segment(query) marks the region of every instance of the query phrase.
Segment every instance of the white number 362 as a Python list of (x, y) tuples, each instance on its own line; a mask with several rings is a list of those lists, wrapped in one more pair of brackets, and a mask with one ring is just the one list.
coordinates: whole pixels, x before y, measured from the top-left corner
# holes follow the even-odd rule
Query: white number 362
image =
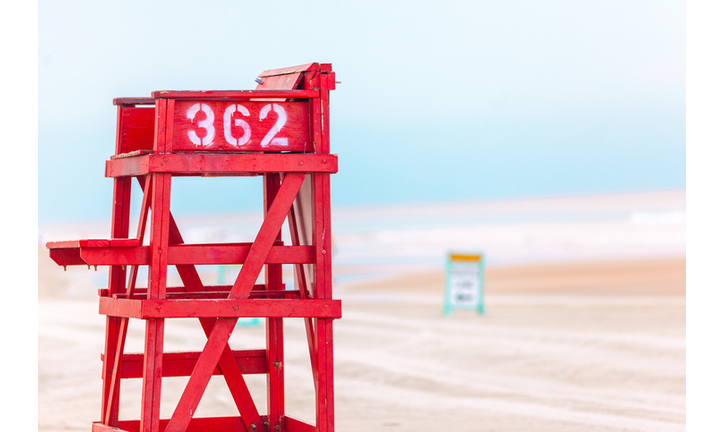
[[(246, 120), (236, 117), (233, 121), (233, 126), (240, 127), (244, 133), (236, 138), (232, 132), (232, 117), (234, 113), (238, 113), (243, 117), (249, 117), (251, 112), (242, 104), (232, 104), (225, 109), (223, 117), (223, 131), (225, 141), (230, 145), (239, 148), (249, 143), (252, 133), (252, 128)], [(205, 115), (205, 119), (197, 121), (197, 127), (207, 130), (205, 136), (199, 137), (196, 131), (192, 129), (187, 131), (189, 140), (197, 147), (209, 147), (216, 137), (216, 130), (214, 126), (215, 117), (214, 112), (209, 105), (202, 103), (196, 103), (187, 110), (186, 117), (193, 122), (200, 110)], [(268, 115), (270, 111), (274, 111), (278, 117), (276, 122), (259, 143), (262, 148), (270, 145), (281, 146), (288, 146), (288, 138), (274, 138), (284, 126), (287, 120), (287, 114), (282, 106), (276, 103), (263, 106), (259, 113), (259, 122), (263, 121)]]

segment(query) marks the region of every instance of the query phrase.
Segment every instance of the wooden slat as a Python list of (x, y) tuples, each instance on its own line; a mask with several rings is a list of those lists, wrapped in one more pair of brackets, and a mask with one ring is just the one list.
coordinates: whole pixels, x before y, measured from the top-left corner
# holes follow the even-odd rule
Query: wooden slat
[(312, 425), (289, 416), (284, 416), (284, 425), (283, 430), (286, 432), (317, 432), (317, 428)]
[(99, 301), (99, 312), (104, 315), (143, 319), (209, 317), (235, 318), (244, 317), (280, 317), (293, 318), (312, 317), (336, 319), (341, 317), (341, 304), (340, 300), (329, 299), (321, 300), (310, 299), (306, 300), (290, 299), (213, 299), (171, 299), (167, 300), (149, 299), (132, 299), (101, 297)]
[[(251, 244), (232, 245), (216, 244), (206, 245), (185, 245), (173, 246), (169, 248), (169, 264), (196, 264), (201, 265), (224, 264), (241, 264), (246, 262), (251, 248)], [(270, 251), (265, 263), (270, 264), (307, 263), (313, 263), (312, 248), (303, 246), (273, 246)]]
[[(178, 352), (174, 353), (164, 353), (162, 371), (163, 377), (181, 377), (190, 375), (199, 357), (200, 352)], [(241, 350), (239, 351), (232, 351), (235, 360), (238, 364), (239, 370), (244, 374), (261, 374), (267, 372), (266, 359), (266, 350)], [(121, 378), (128, 379), (141, 378), (143, 371), (143, 354), (124, 354), (122, 358), (121, 374)], [(218, 367), (214, 370), (213, 375), (222, 375), (222, 370)]]
[[(117, 427), (108, 425), (101, 422), (92, 422), (92, 432), (138, 432), (138, 420), (135, 421), (124, 421), (124, 427), (122, 428)], [(134, 423), (136, 424), (129, 424)]]
[[(239, 417), (215, 417), (213, 418), (195, 418), (191, 420), (185, 432), (246, 432), (243, 423)], [(138, 432), (140, 429), (139, 420), (124, 420), (119, 422), (120, 428), (116, 429), (99, 423), (93, 423), (93, 432)], [(169, 423), (169, 419), (161, 419), (159, 423), (160, 430), (164, 431)]]
[(280, 151), (303, 152), (311, 150), (311, 142), (309, 132), (309, 104), (305, 102), (251, 102), (236, 103), (215, 99), (198, 101), (179, 101), (175, 103), (173, 122), (174, 139), (173, 144), (173, 151), (217, 152), (222, 151)]
[(153, 97), (160, 98), (182, 100), (207, 100), (212, 99), (241, 102), (256, 98), (310, 99), (319, 97), (319, 90), (223, 90), (195, 91), (166, 91), (156, 91), (152, 93)]
[(121, 109), (119, 134), (120, 146), (118, 154), (128, 153), (136, 151), (149, 150), (153, 150), (154, 135), (155, 113), (154, 107), (146, 107), (122, 106)]
[(113, 104), (119, 106), (125, 106), (146, 105), (154, 105), (156, 100), (154, 98), (142, 97), (122, 97), (113, 99)]
[[(192, 287), (183, 286), (177, 287), (167, 287), (167, 297), (175, 296), (177, 297), (186, 295), (190, 296), (207, 294), (212, 295), (225, 295), (227, 297), (232, 285), (211, 285), (207, 286), (199, 285), (198, 289), (196, 286)], [(252, 295), (262, 295), (266, 293), (264, 284), (255, 284)], [(134, 291), (134, 295), (139, 297), (145, 299), (147, 292), (145, 288), (136, 288)], [(108, 289), (98, 289), (99, 296), (108, 296)], [(295, 297), (299, 295), (297, 290), (287, 290), (286, 293), (295, 293)], [(119, 294), (116, 298), (129, 298), (126, 294)]]
[[(278, 426), (280, 429), (285, 407), (284, 400), (284, 342), (283, 318), (266, 317), (266, 337), (268, 374), (267, 381), (267, 413), (269, 421), (269, 430), (275, 430)], [(277, 173), (264, 174), (263, 194), (264, 198), (264, 216), (267, 217), (280, 189), (281, 176)], [(280, 288), (283, 282), (282, 266), (277, 264), (265, 264), (265, 280), (268, 290), (276, 290)], [(276, 233), (276, 244), (282, 241), (281, 228)]]
[(86, 265), (86, 263), (80, 256), (80, 248), (76, 247), (77, 248), (50, 248), (49, 253), (50, 258), (57, 264), (61, 266)]
[[(262, 420), (243, 376), (235, 359), (231, 349), (227, 343), (223, 349), (218, 362), (219, 367), (227, 384), (235, 404), (241, 416), (241, 420), (246, 431), (250, 430), (254, 425), (261, 431), (263, 427)], [(176, 267), (184, 285), (186, 291), (198, 292), (205, 289), (194, 265), (177, 265)], [(184, 244), (183, 238), (173, 216), (169, 212), (169, 244)], [(209, 338), (216, 322), (216, 317), (200, 317), (199, 321), (207, 338)]]
[[(76, 265), (149, 265), (150, 257), (150, 246), (141, 246), (139, 247), (90, 247), (50, 249), (50, 257), (60, 266)], [(168, 246), (168, 265), (239, 265), (245, 263), (251, 248), (251, 244), (230, 244), (184, 245)], [(311, 246), (273, 246), (265, 262), (269, 264), (285, 264), (314, 263), (313, 252)]]
[(252, 245), (248, 256), (235, 282), (230, 294), (230, 298), (247, 298), (272, 248), (278, 234), (304, 179), (304, 174), (295, 173), (286, 175), (273, 202), (267, 211), (263, 222)]
[(228, 347), (228, 340), (237, 322), (237, 318), (218, 318), (208, 334), (208, 340), (190, 377), (165, 431), (168, 432), (185, 432), (187, 429), (200, 400), (220, 359), (224, 349)]
[(120, 159), (106, 160), (105, 177), (141, 176), (151, 173), (167, 173), (189, 175), (252, 175), (266, 173), (291, 173), (295, 172), (310, 173), (336, 173), (338, 169), (338, 156), (333, 154), (320, 155), (316, 154), (249, 154), (211, 153), (201, 154), (194, 153), (190, 154), (142, 155)]
[[(287, 75), (292, 74), (297, 75), (307, 71), (319, 69), (319, 63), (310, 63), (307, 64), (282, 68), (277, 69), (267, 70), (258, 75), (262, 78), (283, 75)], [(277, 86), (273, 87), (267, 86), (267, 88), (276, 90), (283, 89), (292, 89), (297, 86)]]

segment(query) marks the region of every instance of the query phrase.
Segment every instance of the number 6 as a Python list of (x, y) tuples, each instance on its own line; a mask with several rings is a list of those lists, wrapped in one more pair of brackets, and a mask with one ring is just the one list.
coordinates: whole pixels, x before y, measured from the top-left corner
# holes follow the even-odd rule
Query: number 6
[(239, 126), (243, 128), (244, 134), (239, 138), (234, 138), (231, 132), (231, 117), (234, 112), (239, 112), (244, 116), (249, 116), (250, 114), (247, 108), (239, 104), (232, 104), (226, 108), (223, 119), (224, 121), (224, 137), (228, 143), (237, 147), (240, 147), (248, 142), (251, 137), (251, 130), (249, 124), (242, 119), (234, 119), (234, 126)]

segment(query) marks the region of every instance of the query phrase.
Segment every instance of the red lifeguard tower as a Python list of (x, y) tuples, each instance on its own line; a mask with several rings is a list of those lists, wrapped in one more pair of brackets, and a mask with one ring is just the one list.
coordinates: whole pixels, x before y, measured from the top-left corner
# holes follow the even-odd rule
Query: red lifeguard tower
[[(93, 432), (222, 431), (334, 431), (332, 321), (341, 317), (341, 302), (332, 298), (330, 192), (330, 174), (337, 172), (337, 156), (329, 152), (329, 91), (335, 89), (335, 76), (330, 64), (313, 64), (267, 71), (260, 75), (255, 91), (156, 91), (151, 98), (115, 98), (118, 113), (115, 154), (107, 161), (105, 175), (114, 181), (110, 239), (49, 242), (50, 256), (58, 265), (110, 266), (108, 288), (99, 290), (99, 311), (107, 317), (102, 372), (101, 419), (92, 425)], [(264, 219), (253, 243), (186, 244), (170, 211), (170, 193), (173, 176), (263, 176)], [(283, 329), (283, 318), (304, 318), (315, 392), (316, 420), (314, 425), (285, 415)], [(164, 323), (174, 318), (198, 318), (208, 340), (200, 352), (163, 352)], [(212, 375), (223, 375), (240, 415), (229, 417), (194, 418), (195, 411)], [(239, 317), (266, 317), (266, 348), (256, 350), (231, 350), (228, 342)], [(123, 379), (142, 378), (140, 419), (119, 420), (120, 385)], [(171, 418), (160, 419), (162, 377), (190, 377)], [(234, 285), (204, 285), (196, 265), (242, 265)], [(246, 384), (244, 374), (267, 375), (267, 414), (259, 413)], [(129, 318), (145, 322), (145, 340), (143, 353), (124, 353)], [(143, 195), (136, 236), (129, 236), (131, 188), (134, 179), (140, 184)], [(294, 266), (295, 288), (286, 290), (282, 282), (282, 265)], [(183, 286), (167, 286), (167, 267), (175, 265)], [(148, 288), (136, 287), (139, 266), (148, 266)], [(289, 225), (291, 244), (282, 243), (281, 229), (286, 219)], [(263, 268), (264, 284), (255, 283)]]

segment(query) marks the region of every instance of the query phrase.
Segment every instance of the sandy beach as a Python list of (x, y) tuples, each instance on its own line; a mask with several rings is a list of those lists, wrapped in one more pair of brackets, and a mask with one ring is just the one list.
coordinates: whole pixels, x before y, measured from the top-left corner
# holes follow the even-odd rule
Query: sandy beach
[[(343, 318), (334, 323), (336, 422), (338, 431), (414, 431), (447, 429), (465, 431), (684, 431), (686, 427), (686, 283), (685, 192), (676, 192), (505, 202), (340, 210), (335, 217), (335, 297), (343, 301)], [(39, 245), (38, 428), (42, 431), (86, 431), (99, 418), (104, 318), (97, 313), (96, 289), (105, 283), (103, 269), (69, 268), (66, 273), (47, 258), (47, 251)], [(484, 315), (462, 309), (443, 316), (444, 254), (449, 249), (482, 250), (486, 255)], [(312, 383), (303, 324), (291, 319), (285, 326), (287, 413), (313, 422)], [(165, 351), (200, 350), (206, 338), (196, 320), (174, 320), (166, 326)], [(221, 378), (213, 378), (196, 416), (235, 415), (234, 406)], [(244, 239), (245, 232), (211, 229), (208, 224), (224, 225), (221, 216), (214, 221), (189, 218), (178, 223), (200, 241)], [(264, 326), (238, 326), (230, 342), (235, 349), (264, 347)], [(139, 418), (140, 380), (127, 380), (122, 389), (121, 418)], [(184, 379), (164, 379), (162, 417), (169, 417), (184, 385)], [(265, 378), (251, 375), (247, 381), (261, 412), (265, 411)], [(39, 237), (46, 241), (78, 233), (78, 227), (41, 227)], [(140, 352), (143, 334), (141, 323), (132, 323), (125, 352)], [(91, 223), (82, 227), (90, 238), (96, 234)], [(212, 282), (215, 274), (211, 268), (203, 277)]]

